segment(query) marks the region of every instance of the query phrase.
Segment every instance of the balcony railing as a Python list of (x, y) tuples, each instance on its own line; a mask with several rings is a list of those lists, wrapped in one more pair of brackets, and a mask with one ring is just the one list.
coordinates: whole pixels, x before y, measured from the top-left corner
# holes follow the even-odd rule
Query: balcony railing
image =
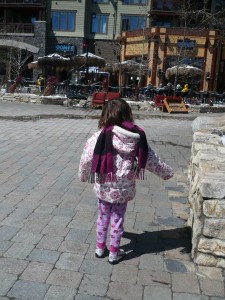
[(25, 5), (23, 6), (28, 5), (36, 5), (40, 6), (45, 5), (46, 0), (0, 0), (0, 5)]
[(6, 24), (0, 23), (0, 34), (3, 33), (13, 33), (18, 34), (16, 33), (25, 34), (30, 34), (34, 32), (34, 26), (32, 24), (24, 23), (12, 23)]

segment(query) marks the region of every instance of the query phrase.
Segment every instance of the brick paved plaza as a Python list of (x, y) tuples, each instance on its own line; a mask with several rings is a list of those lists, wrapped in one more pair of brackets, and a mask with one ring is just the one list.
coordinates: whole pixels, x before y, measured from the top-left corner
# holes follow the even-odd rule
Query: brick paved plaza
[[(77, 177), (78, 164), (85, 141), (97, 129), (97, 118), (101, 111), (95, 110), (90, 112), (83, 110), (77, 111), (58, 106), (23, 104), (6, 104), (0, 102), (0, 255), (0, 299), (59, 300), (117, 300), (221, 300), (225, 298), (224, 285), (224, 271), (219, 268), (197, 267), (190, 258), (190, 233), (185, 226), (189, 211), (188, 200), (188, 185), (187, 176), (192, 140), (191, 125), (194, 115), (167, 118), (165, 114), (138, 114), (137, 124), (145, 129), (149, 143), (163, 159), (175, 169), (175, 177), (168, 181), (164, 181), (150, 173), (146, 173), (146, 179), (137, 183), (137, 194), (135, 200), (129, 203), (122, 246), (127, 253), (126, 259), (114, 267), (108, 263), (106, 258), (100, 260), (94, 257), (95, 241), (95, 228), (97, 207), (91, 184), (81, 183)], [(68, 118), (72, 113), (74, 118)]]

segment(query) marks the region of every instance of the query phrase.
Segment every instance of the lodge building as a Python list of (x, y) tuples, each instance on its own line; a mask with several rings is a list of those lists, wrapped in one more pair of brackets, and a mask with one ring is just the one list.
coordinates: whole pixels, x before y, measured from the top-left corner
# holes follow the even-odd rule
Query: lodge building
[[(197, 81), (198, 89), (204, 91), (214, 91), (225, 92), (225, 70), (224, 66), (225, 56), (225, 44), (221, 43), (221, 39), (218, 31), (215, 30), (191, 29), (186, 30), (186, 36), (183, 35), (182, 29), (178, 28), (153, 27), (142, 31), (122, 32), (120, 41), (122, 46), (121, 49), (121, 57), (122, 61), (132, 59), (147, 64), (149, 68), (149, 75), (144, 84), (150, 81), (152, 85), (157, 86), (161, 83), (164, 85), (170, 80), (164, 76), (167, 69), (177, 64), (177, 53), (180, 52), (181, 46), (184, 53), (183, 57), (179, 62), (180, 65), (185, 64), (192, 65), (202, 70), (201, 76), (195, 78)], [(187, 81), (187, 78), (182, 79)]]
[[(223, 34), (225, 26), (223, 21), (219, 28), (198, 29), (198, 20), (195, 20), (184, 34), (184, 28), (180, 16), (181, 7), (185, 0), (92, 0), (56, 0), (52, 1), (40, 0), (0, 0), (0, 51), (9, 49), (13, 47), (25, 50), (29, 50), (32, 54), (29, 61), (34, 61), (39, 57), (53, 53), (57, 53), (66, 56), (83, 53), (89, 51), (104, 58), (107, 63), (116, 63), (129, 59), (142, 62), (150, 68), (148, 74), (143, 80), (143, 86), (150, 82), (156, 86), (160, 83), (166, 83), (165, 72), (167, 68), (176, 64), (180, 47), (184, 54), (182, 63), (190, 64), (202, 69), (202, 74), (197, 86), (200, 90), (225, 91), (225, 51)], [(200, 10), (205, 2), (207, 11), (212, 12), (222, 11), (225, 7), (225, 0), (194, 1), (190, 0), (191, 5), (196, 5)], [(8, 62), (0, 60), (0, 77), (7, 74)], [(22, 76), (36, 76), (35, 71), (32, 75), (26, 69)]]

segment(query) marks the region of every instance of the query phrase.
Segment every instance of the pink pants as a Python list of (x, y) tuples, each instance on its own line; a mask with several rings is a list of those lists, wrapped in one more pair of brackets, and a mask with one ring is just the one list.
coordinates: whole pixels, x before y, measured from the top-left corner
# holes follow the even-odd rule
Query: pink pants
[(124, 221), (124, 218), (127, 206), (127, 202), (123, 203), (110, 203), (99, 199), (98, 202), (98, 209), (97, 230), (96, 228), (97, 234), (97, 247), (102, 249), (106, 248), (106, 242), (108, 229), (110, 221), (111, 221), (110, 241), (110, 252), (117, 252), (119, 248), (121, 239), (124, 231), (123, 225)]

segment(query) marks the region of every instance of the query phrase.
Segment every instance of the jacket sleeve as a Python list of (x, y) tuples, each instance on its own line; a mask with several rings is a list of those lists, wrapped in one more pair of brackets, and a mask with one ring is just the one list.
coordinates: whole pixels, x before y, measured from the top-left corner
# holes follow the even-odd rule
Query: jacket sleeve
[(95, 134), (90, 138), (88, 139), (84, 147), (83, 152), (81, 156), (78, 172), (78, 176), (81, 181), (84, 182), (88, 181), (89, 175), (90, 175), (92, 162), (94, 149), (97, 139), (96, 134)]
[(172, 177), (173, 177), (174, 173), (172, 168), (163, 161), (160, 158), (149, 146), (148, 152), (148, 156), (147, 160), (146, 169), (151, 172), (163, 179), (166, 180)]

